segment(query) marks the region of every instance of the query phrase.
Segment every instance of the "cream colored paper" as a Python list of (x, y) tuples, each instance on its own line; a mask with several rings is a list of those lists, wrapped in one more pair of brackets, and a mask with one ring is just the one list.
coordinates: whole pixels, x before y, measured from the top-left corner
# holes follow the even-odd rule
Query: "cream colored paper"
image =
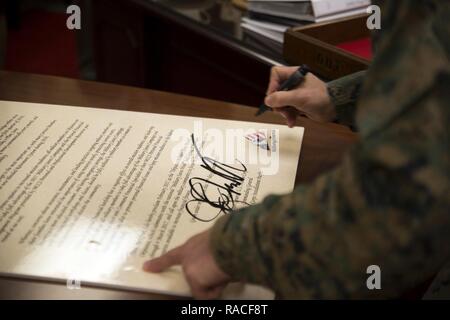
[[(0, 101), (0, 274), (46, 279), (67, 282), (68, 287), (90, 284), (186, 296), (191, 294), (178, 266), (160, 274), (149, 274), (141, 270), (143, 262), (181, 244), (191, 236), (212, 226), (216, 215), (220, 217), (231, 209), (258, 202), (271, 193), (282, 194), (292, 192), (303, 134), (303, 128), (290, 129), (284, 126), (232, 121), (88, 108)], [(270, 291), (256, 286), (233, 285), (228, 288), (226, 297), (265, 299), (274, 297)], [(266, 138), (268, 143), (254, 138), (253, 133)], [(230, 183), (238, 181), (236, 185), (230, 188)], [(216, 163), (207, 157), (222, 161)], [(193, 146), (194, 141), (199, 152)]]

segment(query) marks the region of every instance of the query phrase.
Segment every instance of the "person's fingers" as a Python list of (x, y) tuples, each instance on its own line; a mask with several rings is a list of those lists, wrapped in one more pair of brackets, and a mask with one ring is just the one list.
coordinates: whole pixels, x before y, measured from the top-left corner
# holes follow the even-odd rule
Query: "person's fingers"
[(299, 113), (295, 108), (291, 107), (282, 107), (284, 108), (275, 109), (274, 108), (275, 112), (280, 113), (286, 120), (287, 125), (291, 128), (295, 125), (296, 119), (299, 114)]
[(282, 111), (286, 120), (288, 127), (292, 128), (295, 124), (296, 119), (296, 115), (293, 115), (292, 112), (288, 111)]
[(205, 270), (200, 270), (199, 265), (195, 265), (191, 263), (192, 264), (183, 264), (183, 270), (186, 280), (189, 285), (192, 294), (194, 298), (199, 299), (214, 299), (218, 298), (228, 282), (228, 280), (224, 278), (218, 277), (211, 270), (206, 264), (205, 266)]
[(279, 87), (281, 83), (287, 79), (290, 75), (298, 69), (298, 67), (289, 67), (279, 66), (275, 66), (271, 68), (271, 73), (268, 88), (266, 92), (266, 96), (278, 90)]
[(219, 285), (212, 287), (203, 287), (197, 284), (189, 283), (191, 290), (192, 294), (195, 299), (206, 300), (218, 299), (221, 295), (225, 287), (225, 285)]
[(299, 108), (305, 102), (305, 98), (300, 89), (289, 91), (283, 91), (275, 92), (269, 95), (265, 99), (265, 104), (275, 109), (284, 107), (291, 106)]
[(221, 285), (223, 286), (218, 286), (211, 288), (205, 289), (203, 292), (203, 296), (200, 298), (202, 299), (211, 300), (220, 298), (221, 295), (225, 287), (225, 286)]
[(182, 260), (184, 246), (180, 246), (169, 251), (163, 255), (157, 258), (148, 261), (144, 263), (143, 269), (148, 272), (158, 273), (174, 265), (181, 264)]
[(293, 128), (295, 126), (296, 120), (295, 118), (287, 118), (287, 124), (289, 128)]
[(183, 269), (185, 276), (185, 277), (191, 290), (192, 296), (196, 299), (204, 299), (207, 294), (207, 287), (205, 286), (200, 285), (195, 276), (195, 272), (199, 272), (196, 270), (191, 269), (184, 266), (183, 265)]
[(268, 95), (278, 90), (280, 82), (278, 79), (272, 78), (271, 78), (269, 82), (268, 88), (266, 92), (266, 95)]

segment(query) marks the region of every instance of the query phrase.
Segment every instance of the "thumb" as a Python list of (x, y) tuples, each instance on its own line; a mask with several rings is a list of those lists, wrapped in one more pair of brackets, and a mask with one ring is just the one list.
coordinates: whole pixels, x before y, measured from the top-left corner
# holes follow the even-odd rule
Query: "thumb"
[(275, 92), (269, 95), (265, 98), (265, 104), (273, 108), (279, 108), (288, 106), (292, 106), (296, 107), (303, 104), (303, 97), (297, 92), (300, 90), (294, 90), (292, 91), (281, 91)]

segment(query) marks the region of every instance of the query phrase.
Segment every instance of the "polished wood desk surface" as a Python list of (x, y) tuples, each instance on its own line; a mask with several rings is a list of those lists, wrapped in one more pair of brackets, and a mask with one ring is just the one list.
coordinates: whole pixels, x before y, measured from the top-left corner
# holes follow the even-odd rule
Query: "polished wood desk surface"
[[(254, 115), (257, 108), (199, 98), (143, 89), (48, 76), (15, 73), (0, 71), (0, 100), (5, 100), (116, 109), (135, 111), (236, 120), (283, 124), (283, 119), (279, 116), (269, 112), (257, 118)], [(330, 169), (338, 163), (344, 153), (357, 139), (356, 135), (347, 128), (336, 124), (322, 124), (303, 118), (298, 120), (297, 125), (305, 127), (305, 132), (296, 179), (296, 184), (307, 183), (311, 181), (318, 175)], [(70, 290), (63, 284), (0, 277), (0, 299), (166, 299), (175, 298), (154, 294), (98, 288), (84, 287), (79, 290)]]

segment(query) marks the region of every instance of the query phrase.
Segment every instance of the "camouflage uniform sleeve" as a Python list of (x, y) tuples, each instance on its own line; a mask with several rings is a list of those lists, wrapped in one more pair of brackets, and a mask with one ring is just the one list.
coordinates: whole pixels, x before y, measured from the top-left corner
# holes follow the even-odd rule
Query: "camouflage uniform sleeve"
[(327, 83), (328, 92), (332, 102), (336, 108), (337, 118), (336, 117), (337, 122), (349, 126), (353, 126), (355, 121), (356, 103), (361, 93), (366, 71), (362, 71), (360, 72), (354, 73)]
[[(431, 277), (445, 261), (450, 251), (450, 199), (448, 195), (450, 187), (448, 148), (449, 95), (450, 75), (446, 74), (437, 79), (433, 87), (419, 97), (402, 116), (394, 119), (382, 130), (367, 136), (353, 148), (337, 169), (318, 178), (312, 185), (297, 187), (292, 194), (281, 196), (269, 196), (260, 204), (248, 207), (221, 218), (212, 229), (210, 243), (214, 257), (221, 268), (237, 280), (265, 285), (273, 289), (282, 298), (344, 298), (393, 297), (407, 289)], [(368, 290), (366, 285), (367, 277), (366, 270), (369, 265), (379, 265), (382, 273), (382, 290)]]

